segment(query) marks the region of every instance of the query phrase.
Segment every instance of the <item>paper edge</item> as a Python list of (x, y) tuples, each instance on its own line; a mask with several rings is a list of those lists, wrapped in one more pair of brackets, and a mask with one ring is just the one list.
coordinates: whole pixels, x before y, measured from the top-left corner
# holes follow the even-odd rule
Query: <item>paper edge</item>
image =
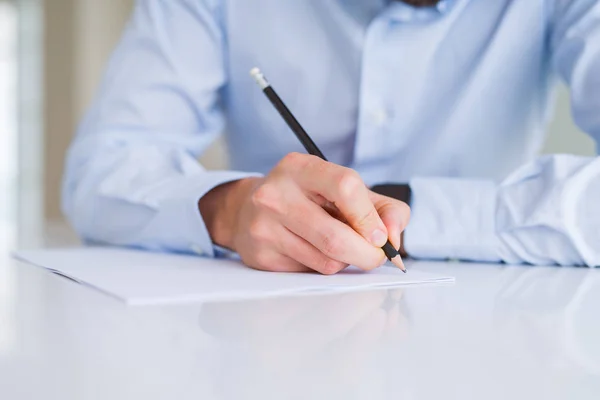
[(315, 294), (324, 295), (343, 293), (363, 292), (371, 290), (387, 290), (397, 288), (403, 288), (413, 286), (449, 286), (455, 283), (455, 278), (451, 277), (443, 277), (434, 281), (407, 283), (387, 283), (375, 284), (368, 286), (339, 286), (332, 288), (293, 289), (276, 291), (261, 294), (240, 292), (236, 293), (227, 292), (217, 295), (190, 295), (178, 297), (173, 297), (153, 298), (149, 300), (146, 298), (134, 298), (126, 300), (126, 304), (133, 306), (150, 306), (165, 305), (196, 304), (219, 302), (232, 302), (246, 300), (266, 299), (287, 296), (307, 296)]
[[(358, 286), (342, 285), (317, 288), (279, 290), (266, 293), (247, 293), (241, 292), (235, 293), (227, 292), (217, 295), (203, 295), (193, 294), (176, 297), (144, 298), (127, 298), (121, 295), (107, 290), (86, 281), (83, 281), (61, 271), (46, 267), (25, 258), (27, 252), (40, 251), (52, 251), (52, 249), (41, 249), (37, 250), (29, 250), (12, 251), (11, 256), (16, 260), (44, 270), (77, 284), (91, 288), (128, 306), (140, 307), (145, 306), (162, 306), (189, 304), (197, 304), (219, 302), (231, 302), (245, 300), (264, 299), (285, 296), (307, 296), (313, 294), (328, 294), (362, 292), (374, 289), (381, 290), (414, 286), (425, 286), (446, 285), (455, 283), (455, 278), (448, 276), (437, 277), (433, 280), (427, 281), (401, 283), (397, 282), (393, 283), (385, 282), (371, 284), (367, 286)], [(425, 271), (420, 271), (431, 275), (435, 275)]]
[(25, 259), (21, 254), (28, 251), (16, 251), (11, 253), (12, 257), (20, 262), (48, 272), (54, 275), (67, 280), (73, 283), (91, 288), (113, 299), (115, 299), (122, 303), (129, 305), (130, 303), (128, 299), (117, 294), (108, 291), (90, 283), (76, 278), (68, 274), (58, 270), (40, 265), (33, 261)]

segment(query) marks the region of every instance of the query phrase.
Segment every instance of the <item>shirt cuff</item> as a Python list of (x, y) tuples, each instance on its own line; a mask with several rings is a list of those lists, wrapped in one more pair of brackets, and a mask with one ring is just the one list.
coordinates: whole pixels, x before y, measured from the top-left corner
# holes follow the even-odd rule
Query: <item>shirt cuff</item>
[(444, 178), (416, 178), (409, 183), (412, 191), (411, 220), (404, 236), (404, 246), (409, 255), (416, 258), (443, 259), (455, 259), (492, 262), (499, 262), (498, 241), (495, 229), (496, 185), (490, 181), (480, 181)]
[(232, 171), (215, 171), (201, 174), (195, 177), (187, 177), (184, 181), (172, 188), (169, 198), (162, 201), (159, 207), (158, 213), (151, 229), (155, 231), (156, 242), (166, 244), (167, 250), (191, 253), (213, 258), (220, 253), (213, 244), (199, 209), (198, 202), (204, 195), (214, 188), (220, 185), (245, 178), (261, 176), (260, 174), (245, 173)]

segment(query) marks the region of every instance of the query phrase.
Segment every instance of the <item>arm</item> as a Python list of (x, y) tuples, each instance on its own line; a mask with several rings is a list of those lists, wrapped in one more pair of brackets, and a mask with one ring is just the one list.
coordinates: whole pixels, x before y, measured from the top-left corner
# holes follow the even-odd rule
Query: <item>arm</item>
[[(63, 192), (64, 210), (81, 236), (89, 241), (178, 252), (198, 252), (210, 256), (214, 255), (213, 242), (237, 252), (245, 263), (253, 268), (280, 271), (300, 271), (313, 270), (329, 274), (338, 272), (350, 263), (366, 270), (379, 266), (385, 259), (381, 246), (389, 239), (398, 247), (401, 232), (408, 221), (408, 207), (400, 202), (371, 193), (355, 171), (303, 154), (288, 154), (264, 179), (237, 172), (207, 172), (195, 160), (223, 127), (220, 93), (226, 82), (223, 61), (224, 38), (218, 20), (218, 0), (138, 0), (133, 18), (109, 66), (106, 78), (95, 103), (85, 119), (69, 154)], [(336, 218), (325, 211), (328, 202), (335, 203), (341, 215)]]
[(120, 44), (112, 58), (102, 85), (94, 103), (84, 120), (68, 155), (63, 191), (63, 210), (84, 240), (179, 252), (201, 252), (206, 255), (214, 255), (210, 237), (198, 209), (198, 200), (216, 186), (249, 176), (238, 172), (208, 172), (196, 161), (197, 157), (222, 130), (223, 114), (219, 106), (220, 92), (226, 81), (223, 63), (223, 35), (217, 19), (218, 11), (211, 1), (174, 1), (140, 0)]
[[(460, 259), (495, 262), (600, 266), (600, 158), (553, 155), (543, 157), (519, 169), (498, 186), (491, 182), (450, 179), (417, 179), (412, 182), (412, 221), (405, 235), (407, 253), (417, 257)], [(595, 0), (551, 0), (553, 25), (550, 43), (554, 67), (571, 88), (573, 113), (577, 124), (596, 139), (600, 139), (600, 3)]]

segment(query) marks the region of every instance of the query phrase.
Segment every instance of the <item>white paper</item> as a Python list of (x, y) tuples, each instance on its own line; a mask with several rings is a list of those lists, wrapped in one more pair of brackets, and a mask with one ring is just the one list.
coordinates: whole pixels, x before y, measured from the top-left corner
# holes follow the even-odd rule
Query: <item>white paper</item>
[(216, 301), (275, 296), (294, 293), (308, 293), (328, 291), (347, 291), (381, 287), (394, 287), (419, 284), (453, 282), (454, 278), (435, 275), (411, 269), (406, 275), (394, 267), (382, 267), (370, 272), (363, 272), (353, 266), (335, 275), (325, 276), (314, 273), (278, 273), (253, 270), (236, 261), (210, 259), (192, 256), (156, 253), (115, 248), (88, 247), (82, 248), (23, 251), (16, 254), (16, 258), (51, 271), (85, 285), (92, 287), (132, 305), (141, 305)]

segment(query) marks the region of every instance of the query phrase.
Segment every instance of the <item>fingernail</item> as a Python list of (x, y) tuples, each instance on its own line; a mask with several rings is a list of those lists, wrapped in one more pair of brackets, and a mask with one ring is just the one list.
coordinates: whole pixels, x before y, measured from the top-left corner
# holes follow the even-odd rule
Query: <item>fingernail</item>
[(373, 232), (371, 236), (371, 243), (376, 246), (383, 246), (386, 242), (388, 240), (387, 235), (383, 231), (378, 229)]

